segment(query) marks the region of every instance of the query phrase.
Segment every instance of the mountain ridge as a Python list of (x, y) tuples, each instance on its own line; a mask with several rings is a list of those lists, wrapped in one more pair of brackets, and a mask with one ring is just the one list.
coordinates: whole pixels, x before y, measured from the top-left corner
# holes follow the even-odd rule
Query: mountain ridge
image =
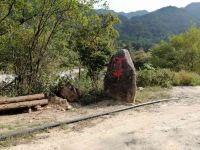
[(119, 40), (123, 43), (127, 43), (126, 44), (136, 48), (137, 49), (141, 47), (148, 49), (153, 45), (161, 40), (165, 40), (166, 39), (170, 36), (181, 33), (187, 31), (190, 26), (195, 24), (196, 26), (200, 26), (200, 2), (195, 2), (197, 3), (192, 3), (183, 8), (179, 8), (174, 6), (169, 6), (161, 8), (152, 12), (137, 15), (137, 13), (131, 13), (135, 15), (127, 17), (128, 13), (117, 13), (113, 11), (111, 12), (117, 14), (120, 19), (122, 23), (121, 24), (116, 26), (116, 28), (120, 34)]

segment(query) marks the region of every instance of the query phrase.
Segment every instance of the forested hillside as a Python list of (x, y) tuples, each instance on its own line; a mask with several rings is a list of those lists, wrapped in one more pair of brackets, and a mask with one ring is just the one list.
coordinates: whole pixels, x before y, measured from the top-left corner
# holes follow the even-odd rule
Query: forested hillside
[(110, 13), (114, 14), (118, 16), (123, 16), (129, 19), (133, 17), (140, 16), (142, 16), (148, 14), (149, 12), (145, 10), (141, 10), (133, 12), (126, 13), (124, 12), (116, 12), (112, 10), (103, 9), (99, 9), (95, 11), (98, 13), (103, 14)]
[(200, 3), (191, 3), (191, 4), (185, 7), (185, 10), (199, 21), (200, 21), (200, 14), (199, 16), (200, 10)]
[(128, 13), (120, 12), (116, 14), (124, 16), (130, 19), (131, 18), (137, 16), (142, 16), (148, 14), (149, 12), (145, 10), (139, 10), (141, 11), (132, 12)]
[(148, 50), (153, 44), (158, 42), (161, 40), (165, 39), (174, 34), (178, 34), (184, 32), (193, 24), (194, 24), (198, 26), (200, 25), (200, 3), (192, 3), (184, 8), (179, 8), (171, 6), (165, 7), (150, 13), (144, 11), (140, 11), (144, 13), (139, 13), (133, 12), (133, 17), (129, 17), (131, 13), (117, 13), (117, 14), (121, 20), (121, 24), (117, 26), (117, 30), (119, 31), (120, 35), (120, 41), (131, 49), (138, 49), (142, 47), (146, 50)]

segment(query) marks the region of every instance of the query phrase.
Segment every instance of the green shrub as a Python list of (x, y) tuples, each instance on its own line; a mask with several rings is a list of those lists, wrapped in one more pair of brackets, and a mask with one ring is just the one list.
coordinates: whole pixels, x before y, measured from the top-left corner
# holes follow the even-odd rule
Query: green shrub
[(169, 87), (173, 85), (174, 86), (195, 86), (200, 85), (200, 75), (196, 73), (192, 72), (185, 71), (175, 72), (171, 71), (168, 69), (143, 69), (145, 70), (140, 70), (137, 74), (137, 85), (140, 86), (144, 87), (153, 86)]
[(93, 89), (92, 82), (91, 78), (88, 76), (86, 71), (82, 71), (79, 79), (78, 75), (77, 77), (76, 75), (75, 79), (72, 80), (72, 84), (76, 85), (79, 89), (81, 92), (82, 93), (87, 93)]
[(56, 79), (55, 77), (55, 80), (50, 83), (49, 87), (46, 88), (46, 93), (50, 96), (55, 96), (56, 94), (60, 89), (60, 88), (68, 82), (72, 82), (72, 79), (67, 76), (65, 77), (60, 77), (58, 75)]
[(81, 72), (81, 74), (80, 78), (76, 77), (73, 81), (72, 79), (72, 83), (78, 87), (82, 95), (81, 94), (80, 103), (83, 105), (88, 105), (94, 103), (95, 103), (101, 100), (105, 97), (103, 87), (103, 78), (100, 78), (98, 82), (98, 86), (97, 89), (94, 89), (93, 82), (89, 76), (88, 76), (86, 71), (82, 71), (84, 72)]
[(105, 99), (105, 95), (103, 90), (98, 90), (100, 91), (89, 91), (88, 93), (84, 93), (81, 97), (80, 102), (82, 105), (87, 105), (99, 102), (100, 100), (101, 102), (104, 97)]
[(174, 75), (172, 79), (172, 84), (175, 86), (195, 86), (200, 85), (200, 75), (196, 73), (183, 71), (178, 72), (174, 73)]
[(170, 70), (166, 69), (154, 69), (156, 70), (152, 69), (153, 70), (143, 69), (145, 70), (140, 70), (137, 74), (137, 85), (140, 86), (144, 87), (149, 86), (157, 86), (166, 87), (170, 87), (171, 85), (172, 72)]

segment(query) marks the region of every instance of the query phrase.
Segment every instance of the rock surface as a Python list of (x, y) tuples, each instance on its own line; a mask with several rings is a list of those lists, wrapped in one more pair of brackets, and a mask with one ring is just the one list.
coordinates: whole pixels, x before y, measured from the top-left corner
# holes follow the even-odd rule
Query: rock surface
[(57, 95), (60, 97), (63, 97), (61, 98), (66, 99), (70, 102), (75, 102), (79, 99), (80, 95), (80, 93), (78, 89), (73, 86), (73, 85), (68, 82), (68, 83), (64, 85), (64, 86), (59, 89), (61, 90), (59, 90)]
[(108, 68), (104, 81), (104, 88), (106, 93), (114, 99), (127, 102), (129, 103), (133, 103), (135, 101), (136, 87), (136, 77), (135, 68), (129, 53), (128, 50), (123, 49), (123, 50), (118, 51), (111, 59), (110, 64), (109, 62)]
[(53, 97), (51, 97), (51, 103), (55, 105), (61, 106), (64, 110), (68, 110), (73, 108), (72, 107), (68, 102), (66, 99), (63, 99), (59, 97), (55, 96)]

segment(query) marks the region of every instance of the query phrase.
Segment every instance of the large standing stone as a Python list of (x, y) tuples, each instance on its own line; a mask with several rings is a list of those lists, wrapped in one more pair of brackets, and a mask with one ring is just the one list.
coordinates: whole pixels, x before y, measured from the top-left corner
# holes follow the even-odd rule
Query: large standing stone
[(136, 89), (136, 77), (135, 68), (129, 53), (128, 50), (123, 49), (123, 50), (118, 51), (111, 59), (110, 64), (109, 62), (108, 68), (104, 81), (104, 88), (106, 93), (114, 99), (124, 101), (131, 103), (132, 103), (135, 101)]

